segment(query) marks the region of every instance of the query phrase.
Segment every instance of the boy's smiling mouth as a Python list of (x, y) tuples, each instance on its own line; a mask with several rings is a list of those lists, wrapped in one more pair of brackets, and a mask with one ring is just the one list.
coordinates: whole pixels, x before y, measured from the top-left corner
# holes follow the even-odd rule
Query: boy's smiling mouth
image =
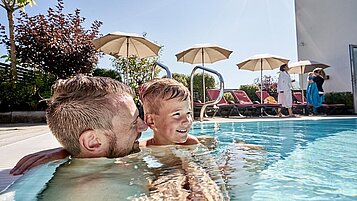
[(176, 132), (181, 133), (187, 133), (187, 129), (179, 129), (181, 130), (176, 130)]

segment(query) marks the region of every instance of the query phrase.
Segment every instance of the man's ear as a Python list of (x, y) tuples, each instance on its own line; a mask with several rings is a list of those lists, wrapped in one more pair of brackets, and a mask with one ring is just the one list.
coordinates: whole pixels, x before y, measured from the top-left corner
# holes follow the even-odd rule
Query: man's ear
[(101, 139), (99, 138), (94, 130), (87, 130), (82, 133), (79, 139), (79, 140), (81, 147), (81, 152), (91, 153), (95, 153), (100, 151), (102, 144)]
[(145, 114), (144, 119), (145, 122), (147, 126), (151, 128), (153, 131), (155, 127), (155, 123), (154, 116), (152, 114)]

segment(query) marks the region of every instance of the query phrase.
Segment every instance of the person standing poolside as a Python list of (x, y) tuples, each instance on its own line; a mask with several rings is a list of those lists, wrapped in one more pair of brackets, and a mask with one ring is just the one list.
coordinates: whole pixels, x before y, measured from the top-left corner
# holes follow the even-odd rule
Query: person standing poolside
[[(284, 64), (280, 66), (280, 73), (279, 75), (277, 88), (278, 94), (278, 103), (282, 105), (282, 107), (287, 108), (290, 117), (293, 117), (294, 115), (292, 111), (292, 102), (291, 85), (292, 81), (290, 76), (287, 71), (289, 69), (287, 65), (288, 64)], [(278, 116), (281, 117), (282, 117), (281, 108), (278, 108)]]
[(308, 83), (306, 91), (306, 97), (307, 103), (312, 105), (313, 107), (313, 113), (316, 114), (317, 112), (317, 108), (321, 106), (322, 102), (321, 103), (319, 95), (317, 85), (313, 80), (315, 76), (316, 76), (314, 72), (309, 72), (308, 77)]
[(318, 95), (315, 94), (313, 97), (314, 109), (314, 113), (317, 114), (322, 112), (321, 110), (321, 106), (324, 101), (324, 95), (323, 84), (326, 78), (326, 75), (323, 69), (321, 68), (315, 68), (313, 71), (314, 75), (315, 75), (312, 80), (313, 80), (314, 84), (315, 82), (317, 87), (318, 93), (317, 91)]

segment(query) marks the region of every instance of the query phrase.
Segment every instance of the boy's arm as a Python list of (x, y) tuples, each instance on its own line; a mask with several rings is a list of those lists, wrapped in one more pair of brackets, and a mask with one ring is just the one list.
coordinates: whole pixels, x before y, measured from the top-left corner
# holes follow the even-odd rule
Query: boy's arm
[(10, 174), (17, 175), (23, 174), (23, 173), (32, 168), (38, 165), (46, 163), (54, 160), (63, 159), (70, 155), (64, 148), (60, 147), (58, 148), (50, 149), (30, 154), (25, 156), (21, 159), (19, 160), (15, 166), (10, 172)]
[(199, 142), (200, 143), (207, 147), (209, 149), (215, 149), (217, 144), (217, 139), (215, 137), (209, 136), (197, 136), (196, 138)]
[(185, 143), (182, 144), (185, 145), (191, 145), (200, 144), (200, 142), (197, 137), (194, 136), (189, 134)]
[(234, 143), (237, 143), (235, 144), (239, 146), (237, 147), (238, 149), (247, 150), (260, 150), (264, 149), (264, 147), (260, 145), (256, 144), (248, 144), (241, 140), (235, 140)]
[(150, 139), (146, 139), (146, 140), (139, 141), (139, 147), (147, 147), (148, 143), (148, 140)]
[[(187, 198), (190, 200), (202, 199), (205, 200), (225, 200), (229, 198), (228, 194), (226, 190), (225, 184), (220, 185), (218, 179), (219, 175), (211, 175), (219, 172), (220, 171), (215, 172), (213, 167), (210, 165), (210, 170), (207, 171), (200, 163), (200, 165), (196, 163), (191, 160), (183, 159), (182, 162), (182, 168), (185, 172), (187, 185), (188, 185), (190, 190), (190, 194)], [(215, 166), (215, 164), (210, 164)]]

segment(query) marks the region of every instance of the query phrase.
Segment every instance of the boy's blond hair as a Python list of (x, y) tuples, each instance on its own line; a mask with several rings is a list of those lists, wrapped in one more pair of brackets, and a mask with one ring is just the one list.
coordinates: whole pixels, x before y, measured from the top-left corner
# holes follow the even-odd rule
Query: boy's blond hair
[(76, 157), (80, 152), (79, 137), (83, 131), (91, 129), (100, 129), (108, 131), (113, 127), (111, 122), (114, 116), (121, 112), (113, 104), (113, 97), (109, 97), (109, 95), (116, 94), (122, 94), (122, 96), (133, 96), (133, 92), (129, 87), (122, 83), (113, 79), (105, 77), (91, 77), (82, 75), (78, 75), (72, 78), (64, 80), (58, 80), (52, 88), (53, 94), (48, 104), (49, 106), (46, 112), (47, 120), (50, 129), (53, 134), (66, 150)]
[(158, 114), (160, 110), (160, 106), (162, 102), (173, 99), (177, 99), (183, 101), (190, 100), (190, 93), (187, 87), (186, 87), (181, 83), (173, 79), (167, 78), (162, 78), (158, 79), (154, 79), (144, 84), (142, 90), (142, 94), (140, 95), (142, 103), (143, 103), (144, 109), (145, 114)]

